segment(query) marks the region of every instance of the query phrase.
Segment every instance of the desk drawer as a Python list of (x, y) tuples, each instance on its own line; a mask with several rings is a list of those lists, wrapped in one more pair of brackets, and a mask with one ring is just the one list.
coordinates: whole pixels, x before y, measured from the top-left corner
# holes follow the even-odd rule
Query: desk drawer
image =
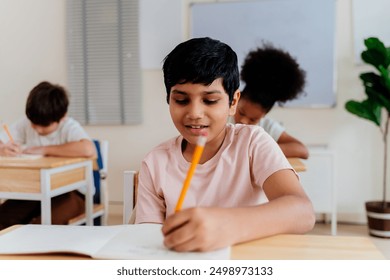
[[(39, 193), (41, 188), (40, 171), (39, 169), (12, 169), (2, 168), (0, 171), (0, 192), (7, 192), (30, 193)], [(56, 174), (52, 174), (50, 179), (51, 183), (51, 190), (56, 189), (60, 187), (74, 183), (85, 179), (85, 168), (81, 167), (73, 170), (65, 171)]]
[(29, 169), (12, 169), (2, 168), (0, 171), (0, 191), (7, 192), (15, 192), (34, 193), (38, 193), (40, 190), (40, 174), (39, 170)]
[(54, 174), (51, 177), (51, 188), (52, 190), (74, 183), (79, 182), (86, 179), (85, 176), (85, 169), (86, 168), (82, 167), (81, 168), (73, 169), (68, 171), (64, 171), (60, 173)]

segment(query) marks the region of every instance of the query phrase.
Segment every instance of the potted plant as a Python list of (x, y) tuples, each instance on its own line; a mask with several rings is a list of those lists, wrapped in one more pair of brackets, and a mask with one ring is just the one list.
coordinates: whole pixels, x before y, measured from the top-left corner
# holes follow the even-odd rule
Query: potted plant
[(384, 148), (383, 161), (382, 201), (372, 201), (366, 202), (366, 208), (369, 230), (370, 235), (385, 238), (390, 238), (390, 203), (386, 199), (387, 177), (387, 149), (389, 129), (390, 113), (390, 48), (385, 46), (378, 38), (371, 37), (363, 41), (367, 49), (361, 53), (361, 57), (364, 62), (377, 68), (375, 72), (366, 72), (361, 74), (360, 77), (364, 85), (366, 97), (363, 101), (357, 101), (351, 100), (346, 102), (345, 107), (347, 111), (360, 117), (371, 121), (377, 125), (381, 131)]

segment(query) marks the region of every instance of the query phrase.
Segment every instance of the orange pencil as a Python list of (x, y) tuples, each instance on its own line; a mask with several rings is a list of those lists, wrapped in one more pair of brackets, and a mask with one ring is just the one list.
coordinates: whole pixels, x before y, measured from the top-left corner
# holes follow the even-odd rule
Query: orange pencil
[(13, 138), (9, 130), (7, 125), (5, 124), (3, 124), (3, 127), (9, 138), (12, 143), (14, 142)]
[(195, 171), (196, 167), (199, 162), (205, 146), (207, 139), (207, 135), (200, 135), (198, 139), (196, 147), (193, 155), (191, 164), (184, 182), (179, 198), (175, 208), (175, 212), (177, 212), (181, 210), (184, 200), (186, 193), (189, 188), (192, 177)]

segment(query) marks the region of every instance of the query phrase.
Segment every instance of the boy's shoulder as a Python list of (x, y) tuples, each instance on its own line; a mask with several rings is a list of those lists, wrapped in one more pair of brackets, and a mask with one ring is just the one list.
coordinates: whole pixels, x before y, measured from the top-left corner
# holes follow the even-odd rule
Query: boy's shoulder
[(268, 133), (261, 127), (257, 125), (235, 124), (228, 124), (227, 129), (225, 140), (226, 145), (229, 145), (229, 143), (234, 143), (234, 146), (242, 146), (240, 147), (248, 146), (252, 146), (254, 143), (256, 146), (265, 144), (271, 141), (274, 141)]
[(70, 125), (75, 125), (73, 124), (80, 125), (81, 125), (80, 122), (79, 122), (73, 118), (71, 117), (66, 116), (64, 120), (64, 123)]
[(19, 126), (17, 125), (22, 126), (31, 127), (31, 123), (27, 117), (28, 116), (23, 116), (21, 117), (14, 122), (13, 125)]
[(227, 126), (227, 134), (241, 135), (239, 136), (246, 135), (261, 134), (265, 133), (265, 132), (263, 128), (257, 125), (238, 124), (234, 124), (228, 123)]
[(78, 141), (82, 139), (86, 139), (91, 140), (91, 139), (88, 134), (80, 123), (76, 120), (70, 117), (66, 117), (64, 120), (63, 119), (55, 132), (58, 136), (59, 137), (67, 139), (67, 141)]
[(81, 123), (74, 119), (75, 118), (70, 117), (66, 117), (60, 124), (59, 129), (68, 130), (79, 129), (83, 129)]

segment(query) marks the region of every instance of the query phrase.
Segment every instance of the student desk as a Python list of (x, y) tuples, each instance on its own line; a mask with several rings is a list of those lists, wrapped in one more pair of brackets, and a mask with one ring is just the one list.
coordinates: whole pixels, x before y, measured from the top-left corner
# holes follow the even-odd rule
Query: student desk
[(309, 234), (303, 235), (284, 234), (244, 243), (233, 246), (231, 258), (236, 259), (290, 260), (382, 260), (386, 258), (382, 254), (368, 237), (348, 236), (309, 235)]
[(86, 186), (85, 205), (86, 209), (87, 225), (93, 225), (92, 215), (93, 213), (93, 191), (94, 185), (92, 175), (92, 160), (85, 158), (75, 158), (45, 157), (36, 159), (8, 158), (1, 157), (0, 162), (0, 199), (41, 200), (41, 210), (42, 224), (51, 224), (51, 198)]
[(292, 167), (294, 168), (296, 172), (301, 172), (306, 171), (306, 167), (302, 161), (298, 158), (287, 158)]
[[(274, 236), (247, 242), (232, 246), (231, 251), (231, 259), (236, 260), (384, 260), (385, 258), (368, 237), (345, 236), (312, 235), (308, 234), (304, 235), (282, 234)], [(0, 254), (0, 260), (25, 260), (29, 259), (46, 260), (69, 260), (92, 259), (85, 255), (53, 253), (51, 254), (36, 254), (14, 255)], [(0, 235), (11, 231), (20, 226), (16, 225), (0, 231)]]

